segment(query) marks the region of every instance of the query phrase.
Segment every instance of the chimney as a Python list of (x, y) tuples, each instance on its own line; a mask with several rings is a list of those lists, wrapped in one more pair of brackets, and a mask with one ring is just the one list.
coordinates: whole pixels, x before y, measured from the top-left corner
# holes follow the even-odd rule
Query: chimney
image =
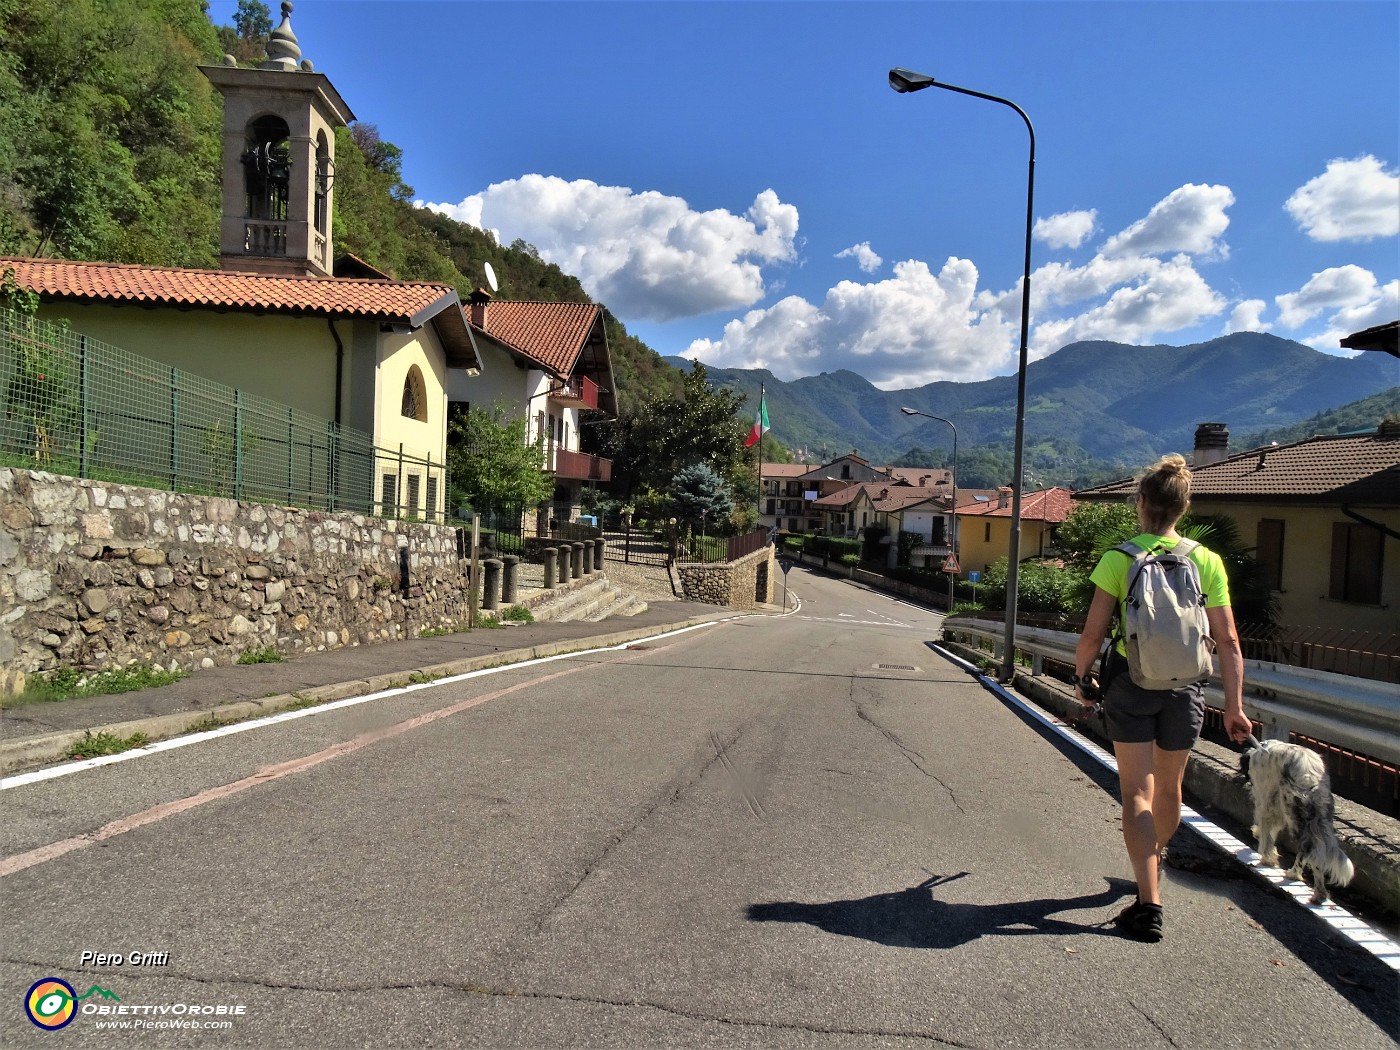
[(997, 491), (997, 503), (998, 509), (1004, 509), (1008, 507), (1012, 492), (1011, 487), (1000, 487)]
[(1377, 435), (1380, 440), (1393, 440), (1400, 439), (1400, 419), (1394, 418), (1390, 418), (1382, 421), (1378, 426)]
[(1198, 424), (1195, 433), (1195, 443), (1192, 466), (1196, 469), (1224, 460), (1228, 457), (1229, 434), (1227, 424), (1215, 422)]
[(477, 288), (469, 298), (469, 318), (472, 325), (484, 331), (487, 329), (487, 310), (492, 297), (485, 289)]

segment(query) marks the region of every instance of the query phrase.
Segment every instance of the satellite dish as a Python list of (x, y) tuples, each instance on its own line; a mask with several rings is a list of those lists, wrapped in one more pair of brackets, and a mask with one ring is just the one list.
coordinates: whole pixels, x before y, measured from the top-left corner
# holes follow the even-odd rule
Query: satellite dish
[(490, 289), (493, 293), (499, 291), (499, 284), (493, 267), (489, 261), (484, 263), (483, 266), (485, 277)]

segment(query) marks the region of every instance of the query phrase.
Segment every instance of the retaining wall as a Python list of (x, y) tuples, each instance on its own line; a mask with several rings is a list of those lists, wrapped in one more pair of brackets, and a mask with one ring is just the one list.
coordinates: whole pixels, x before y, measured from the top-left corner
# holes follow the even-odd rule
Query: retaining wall
[(741, 608), (752, 608), (772, 602), (775, 571), (774, 548), (769, 545), (732, 562), (712, 563), (678, 562), (674, 567), (683, 599), (691, 601)]
[(102, 669), (137, 661), (184, 669), (232, 663), (245, 649), (272, 646), (287, 652), (311, 651), (411, 637), (426, 627), (448, 627), (467, 617), (469, 565), (457, 557), (456, 529), (447, 526), (389, 521), (352, 514), (310, 511), (82, 480), (39, 472), (0, 468), (0, 692), (19, 691), (28, 675), (62, 666)]

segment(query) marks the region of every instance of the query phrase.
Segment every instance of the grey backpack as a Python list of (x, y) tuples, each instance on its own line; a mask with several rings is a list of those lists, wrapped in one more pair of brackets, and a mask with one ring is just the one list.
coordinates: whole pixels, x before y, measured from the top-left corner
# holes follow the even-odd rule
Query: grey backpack
[(1156, 690), (1178, 689), (1206, 678), (1212, 673), (1214, 644), (1210, 637), (1199, 571), (1189, 555), (1199, 544), (1183, 537), (1171, 551), (1157, 546), (1151, 552), (1129, 541), (1116, 548), (1134, 559), (1128, 575), (1124, 623), (1119, 626), (1125, 643), (1131, 680), (1141, 688)]

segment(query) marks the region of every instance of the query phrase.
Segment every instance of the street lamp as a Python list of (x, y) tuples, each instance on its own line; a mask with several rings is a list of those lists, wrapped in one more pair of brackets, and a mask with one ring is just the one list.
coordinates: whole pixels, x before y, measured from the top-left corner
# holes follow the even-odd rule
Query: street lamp
[(889, 71), (889, 85), (899, 93), (912, 93), (931, 86), (995, 102), (1012, 108), (1023, 119), (1029, 134), (1029, 154), (1025, 244), (1014, 447), (1012, 510), (1006, 597), (1006, 619), (1001, 680), (1008, 682), (1014, 677), (1018, 571), (1020, 546), (1026, 374), (1028, 361), (1028, 326), (1030, 310), (1031, 257), (1035, 160), (1035, 133), (1029, 117), (1018, 105), (1004, 98), (936, 81), (933, 77), (901, 68), (896, 68)]
[[(900, 411), (907, 416), (920, 416), (944, 422), (953, 430), (953, 461), (949, 544), (955, 563), (960, 565), (956, 513), (956, 482), (958, 466), (958, 440), (956, 426), (948, 419), (907, 407), (901, 407)], [(949, 611), (951, 614), (954, 598), (954, 573), (948, 573), (949, 589)]]

